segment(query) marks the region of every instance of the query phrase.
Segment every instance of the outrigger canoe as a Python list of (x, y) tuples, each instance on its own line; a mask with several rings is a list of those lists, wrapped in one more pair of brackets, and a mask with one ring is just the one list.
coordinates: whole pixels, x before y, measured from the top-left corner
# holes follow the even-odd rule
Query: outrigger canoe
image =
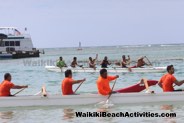
[[(47, 71), (60, 72), (64, 72), (68, 69), (70, 69), (73, 71), (71, 72), (86, 73), (92, 73), (99, 72), (101, 68), (95, 68), (97, 69), (89, 68), (82, 68), (78, 67), (76, 68), (72, 68), (66, 67), (60, 68), (56, 66), (45, 66), (45, 69), (49, 70)], [(146, 67), (144, 68), (132, 68), (131, 71), (132, 72), (135, 73), (149, 73), (147, 72), (151, 73), (149, 72), (156, 73), (161, 73), (166, 71), (166, 67)], [(107, 71), (111, 73), (126, 73), (130, 72), (128, 69), (129, 68), (118, 68), (112, 67), (114, 68), (107, 68)]]
[[(5, 97), (0, 97), (0, 107), (16, 107), (39, 106), (60, 106), (79, 105), (85, 105), (94, 104), (98, 103), (107, 99), (107, 96), (103, 96), (98, 94), (91, 94), (71, 95), (64, 96), (60, 95), (48, 95), (46, 96), (44, 92), (44, 96), (38, 96), (40, 95), (34, 96), (25, 96)], [(122, 104), (141, 103), (148, 102), (161, 101), (165, 98), (162, 97), (166, 97), (166, 101), (170, 101), (174, 96), (170, 97), (167, 96), (169, 95), (157, 94), (152, 94), (136, 93), (145, 89), (145, 87), (143, 83), (139, 82), (138, 83), (129, 87), (116, 90), (117, 94), (113, 94), (111, 98), (112, 102), (116, 104)], [(159, 82), (155, 80), (148, 80), (147, 82), (149, 86), (155, 85)]]
[[(103, 96), (96, 94), (83, 94), (79, 95), (70, 95), (66, 96), (56, 95), (50, 95), (46, 97), (40, 96), (27, 96), (7, 97), (0, 97), (0, 107), (19, 107), (38, 106), (65, 106), (84, 105), (94, 105), (102, 101), (106, 101), (107, 97), (108, 96)], [(131, 104), (135, 104), (156, 103), (166, 103), (184, 102), (184, 92), (163, 92), (159, 93), (123, 93), (113, 94), (110, 99), (110, 101), (114, 104), (124, 104), (122, 105)]]

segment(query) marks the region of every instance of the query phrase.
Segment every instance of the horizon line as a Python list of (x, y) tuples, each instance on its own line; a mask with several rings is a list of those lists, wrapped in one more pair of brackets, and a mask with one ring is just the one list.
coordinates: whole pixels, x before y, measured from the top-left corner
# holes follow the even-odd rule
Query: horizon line
[[(184, 44), (183, 42), (181, 43), (167, 43), (155, 44), (157, 43), (153, 44), (134, 44), (130, 45), (132, 44), (126, 45), (102, 45), (104, 46), (100, 45), (98, 46), (92, 45), (94, 46), (87, 46), (89, 45), (85, 46), (81, 46), (82, 48), (95, 47), (111, 47), (124, 46), (136, 46), (149, 45), (147, 46), (152, 45), (177, 45)], [(70, 47), (64, 46), (66, 47), (37, 47), (35, 48), (42, 49), (46, 49), (59, 48), (78, 48), (78, 46), (74, 47)]]

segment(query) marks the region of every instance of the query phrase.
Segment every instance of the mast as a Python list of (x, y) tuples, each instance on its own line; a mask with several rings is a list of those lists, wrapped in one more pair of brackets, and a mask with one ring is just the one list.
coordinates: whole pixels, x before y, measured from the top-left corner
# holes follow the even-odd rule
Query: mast
[(78, 50), (82, 50), (81, 42), (79, 42), (79, 46)]

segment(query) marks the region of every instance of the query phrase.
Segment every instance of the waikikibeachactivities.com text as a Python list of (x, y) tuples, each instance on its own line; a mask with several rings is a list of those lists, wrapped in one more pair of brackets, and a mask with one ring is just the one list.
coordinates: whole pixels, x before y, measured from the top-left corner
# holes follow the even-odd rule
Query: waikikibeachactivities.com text
[(77, 118), (78, 117), (82, 117), (80, 118), (85, 117), (176, 117), (176, 113), (159, 113), (143, 112), (132, 112), (134, 113), (126, 112), (111, 113), (107, 112), (75, 112)]

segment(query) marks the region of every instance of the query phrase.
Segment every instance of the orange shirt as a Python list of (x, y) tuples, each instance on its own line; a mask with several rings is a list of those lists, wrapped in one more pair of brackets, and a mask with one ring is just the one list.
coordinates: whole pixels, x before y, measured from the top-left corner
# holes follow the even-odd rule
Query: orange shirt
[(168, 73), (169, 74), (165, 74), (160, 80), (161, 84), (162, 82), (162, 87), (164, 92), (169, 92), (174, 91), (173, 84), (175, 80), (176, 82), (176, 78), (172, 75)]
[(11, 95), (10, 90), (14, 85), (12, 82), (5, 80), (0, 84), (0, 96), (10, 96)]
[(117, 78), (115, 77), (117, 76), (109, 76), (105, 79), (100, 76), (97, 81), (97, 83), (98, 93), (104, 95), (108, 95), (111, 91), (110, 85), (109, 82)]
[(74, 94), (73, 90), (72, 89), (72, 84), (73, 86), (72, 82), (75, 81), (71, 78), (67, 78), (69, 77), (65, 78), (62, 82), (62, 91), (63, 95), (67, 95)]

